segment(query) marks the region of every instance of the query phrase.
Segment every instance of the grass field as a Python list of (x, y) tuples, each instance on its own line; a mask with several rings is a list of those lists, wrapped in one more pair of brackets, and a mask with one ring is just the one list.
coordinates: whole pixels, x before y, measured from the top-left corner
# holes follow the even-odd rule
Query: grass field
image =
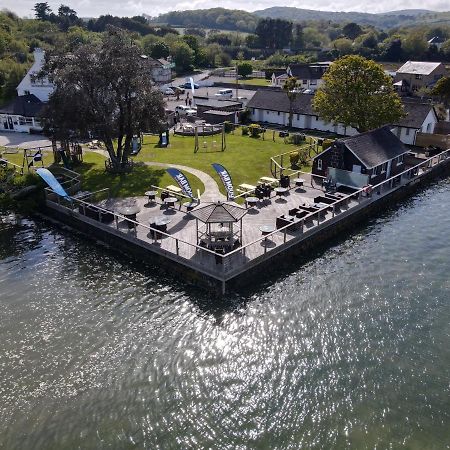
[(271, 80), (267, 80), (264, 78), (241, 78), (243, 79), (239, 79), (239, 84), (243, 84), (259, 86), (269, 86), (271, 82)]
[[(266, 133), (266, 140), (242, 136), (240, 130), (236, 130), (235, 134), (226, 134), (227, 148), (223, 153), (220, 149), (221, 135), (203, 137), (199, 137), (200, 150), (194, 154), (194, 137), (171, 136), (169, 148), (161, 148), (157, 146), (159, 136), (145, 136), (142, 150), (134, 159), (136, 166), (131, 174), (114, 175), (105, 172), (105, 157), (100, 154), (88, 151), (84, 151), (84, 163), (73, 169), (83, 175), (83, 190), (95, 191), (106, 187), (110, 188), (112, 197), (121, 197), (141, 195), (153, 185), (164, 187), (170, 184), (174, 184), (174, 180), (168, 175), (164, 168), (146, 166), (144, 162), (158, 162), (185, 165), (202, 171), (212, 176), (217, 182), (222, 192), (225, 193), (222, 183), (210, 164), (219, 163), (226, 167), (231, 176), (235, 187), (243, 183), (256, 184), (261, 176), (270, 176), (270, 157), (282, 153), (293, 151), (298, 147), (291, 144), (285, 144), (283, 139), (276, 136), (274, 143), (271, 132)], [(197, 177), (185, 172), (194, 192), (204, 192), (204, 185)], [(22, 153), (3, 155), (11, 162), (22, 165)], [(44, 165), (50, 165), (53, 159), (53, 154), (44, 152)], [(303, 171), (309, 171), (311, 167), (304, 167)], [(213, 148), (213, 141), (216, 141), (217, 148)], [(205, 141), (208, 148), (202, 148)]]

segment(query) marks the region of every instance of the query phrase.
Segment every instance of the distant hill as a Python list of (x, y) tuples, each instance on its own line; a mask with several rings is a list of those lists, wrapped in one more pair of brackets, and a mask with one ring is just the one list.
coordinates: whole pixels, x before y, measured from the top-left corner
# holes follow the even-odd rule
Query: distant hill
[(402, 10), (376, 14), (370, 13), (322, 11), (302, 9), (293, 7), (272, 7), (262, 10), (255, 11), (254, 14), (262, 18), (268, 17), (285, 19), (296, 21), (313, 21), (322, 20), (340, 23), (349, 22), (355, 22), (362, 25), (372, 25), (381, 28), (391, 28), (399, 26), (413, 25), (426, 22), (429, 23), (450, 23), (450, 12), (437, 12), (421, 9)]
[(259, 20), (266, 17), (283, 19), (301, 22), (306, 21), (327, 21), (340, 23), (355, 22), (362, 25), (372, 25), (382, 29), (423, 24), (450, 24), (450, 12), (438, 12), (422, 9), (415, 9), (394, 11), (376, 14), (370, 13), (322, 11), (303, 9), (292, 7), (273, 7), (262, 10), (251, 13), (240, 10), (231, 10), (223, 8), (218, 8), (178, 11), (173, 11), (154, 17), (145, 16), (152, 24), (166, 24), (171, 26), (190, 27), (197, 27), (211, 29), (249, 32), (253, 32)]
[(254, 31), (260, 18), (251, 13), (239, 10), (230, 10), (222, 8), (213, 8), (211, 9), (190, 10), (182, 11), (173, 11), (160, 15), (156, 17), (150, 18), (150, 23), (154, 23), (165, 24), (173, 26), (192, 27), (197, 27), (224, 30), (250, 32)]

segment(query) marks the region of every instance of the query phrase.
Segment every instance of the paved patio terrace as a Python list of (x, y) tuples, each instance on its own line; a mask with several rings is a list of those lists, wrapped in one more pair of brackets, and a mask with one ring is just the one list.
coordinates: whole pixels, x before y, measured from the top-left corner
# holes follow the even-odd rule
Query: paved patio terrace
[[(101, 203), (106, 209), (113, 210), (127, 204), (137, 203), (140, 209), (136, 219), (137, 224), (135, 228), (129, 228), (129, 221), (121, 217), (112, 222), (109, 226), (148, 244), (158, 253), (164, 253), (167, 257), (171, 255), (194, 267), (199, 268), (210, 275), (222, 278), (240, 271), (251, 261), (270, 256), (271, 252), (280, 250), (283, 246), (296, 238), (300, 238), (318, 225), (318, 214), (314, 212), (310, 219), (299, 223), (296, 230), (290, 229), (278, 230), (263, 238), (260, 227), (266, 225), (275, 227), (277, 217), (283, 215), (287, 216), (290, 209), (298, 208), (301, 203), (312, 204), (314, 198), (324, 194), (324, 190), (315, 184), (311, 185), (311, 177), (303, 176), (305, 182), (303, 188), (291, 187), (285, 196), (279, 198), (273, 191), (270, 199), (261, 200), (255, 207), (249, 208), (247, 213), (242, 220), (242, 246), (233, 252), (223, 255), (217, 255), (213, 252), (197, 247), (197, 237), (196, 220), (186, 212), (184, 206), (177, 205), (175, 209), (166, 207), (159, 199), (154, 203), (148, 201), (147, 197), (135, 197), (123, 199), (109, 199)], [(349, 199), (348, 203), (337, 206), (333, 215), (332, 207), (322, 209), (319, 220), (320, 224), (331, 219), (335, 216), (359, 204), (356, 199)], [(157, 216), (164, 216), (170, 218), (170, 222), (167, 227), (167, 235), (157, 239), (153, 236), (149, 227)]]

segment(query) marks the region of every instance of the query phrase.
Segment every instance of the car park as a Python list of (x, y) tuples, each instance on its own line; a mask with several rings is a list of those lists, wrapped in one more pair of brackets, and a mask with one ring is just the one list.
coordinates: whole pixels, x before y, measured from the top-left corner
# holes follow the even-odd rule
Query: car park
[(227, 99), (231, 99), (233, 95), (233, 90), (231, 89), (220, 89), (215, 95), (215, 97), (220, 99), (221, 98)]
[(175, 113), (180, 117), (190, 116), (194, 116), (197, 114), (197, 110), (191, 107), (183, 105), (179, 105), (175, 107)]
[[(192, 87), (191, 88), (191, 84), (190, 82), (186, 82), (178, 87), (186, 89), (191, 89)], [(194, 89), (198, 89), (200, 88), (199, 84), (195, 83), (193, 83)]]

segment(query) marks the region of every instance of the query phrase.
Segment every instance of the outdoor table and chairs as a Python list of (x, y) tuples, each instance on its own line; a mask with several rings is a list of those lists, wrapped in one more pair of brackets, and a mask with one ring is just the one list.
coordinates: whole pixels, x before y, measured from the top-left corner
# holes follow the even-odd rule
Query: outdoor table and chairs
[(292, 180), (296, 186), (297, 187), (303, 187), (304, 185), (305, 180), (301, 178), (296, 178)]
[(252, 192), (255, 191), (256, 187), (256, 186), (244, 183), (239, 185), (239, 191), (245, 194), (246, 193)]
[(150, 227), (157, 231), (155, 231), (151, 230), (151, 235), (155, 238), (160, 238), (162, 237), (161, 233), (156, 232), (159, 231), (166, 233), (167, 231), (167, 226), (171, 221), (170, 217), (164, 216), (158, 216), (150, 220)]
[(192, 211), (199, 203), (196, 201), (187, 201), (189, 202), (186, 202), (182, 205), (186, 208), (187, 212), (188, 212)]
[(130, 220), (135, 221), (136, 221), (136, 217), (137, 215), (140, 211), (140, 207), (136, 204), (125, 204), (127, 205), (119, 206), (115, 209), (117, 213), (123, 216), (127, 219), (130, 219), (127, 221), (129, 229), (134, 228), (135, 224)]
[(263, 184), (276, 185), (276, 187), (279, 183), (279, 180), (275, 178), (269, 177), (261, 177), (259, 180), (258, 184)]
[(169, 208), (175, 208), (175, 203), (179, 200), (175, 197), (168, 197), (164, 199), (164, 202), (168, 209)]
[(155, 203), (157, 192), (158, 191), (146, 191), (144, 195), (148, 197), (148, 203)]
[(282, 187), (278, 187), (274, 189), (274, 190), (277, 196), (280, 198), (284, 197), (288, 191), (288, 188)]
[(169, 191), (169, 194), (180, 194), (182, 193), (182, 189), (179, 187), (174, 185), (170, 185), (166, 187), (166, 190)]
[(275, 230), (276, 232), (276, 227), (275, 227), (272, 225), (263, 225), (259, 227), (259, 229), (261, 232), (262, 236), (268, 236), (266, 235), (273, 233)]
[(259, 202), (259, 198), (251, 196), (252, 197), (247, 197), (245, 200), (247, 208), (250, 208), (255, 207), (258, 202)]

